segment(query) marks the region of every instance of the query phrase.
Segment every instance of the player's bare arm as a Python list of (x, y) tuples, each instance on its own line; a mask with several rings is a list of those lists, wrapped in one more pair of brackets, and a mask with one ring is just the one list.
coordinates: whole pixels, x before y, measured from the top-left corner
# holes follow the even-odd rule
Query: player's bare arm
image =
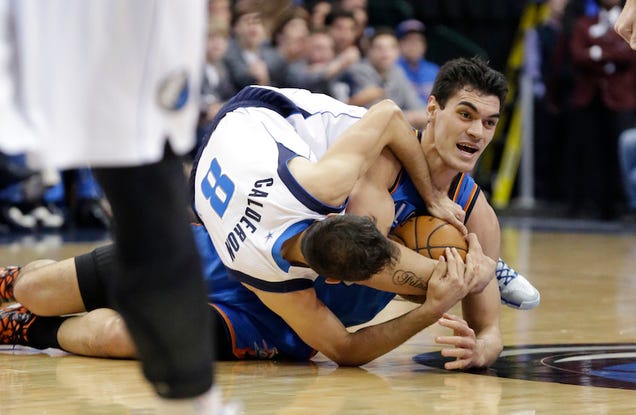
[(350, 333), (322, 302), (317, 298), (313, 289), (302, 290), (290, 293), (271, 293), (249, 287), (265, 305), (282, 317), (306, 343), (340, 365), (347, 366), (355, 366), (365, 364), (394, 349), (420, 331), (434, 323), (468, 292), (469, 279), (465, 279), (463, 269), (464, 265), (458, 253), (447, 250), (448, 263), (444, 258), (436, 268), (429, 284), (429, 300), (408, 313), (389, 321)]
[[(433, 209), (431, 213), (445, 219), (463, 229), (463, 224), (456, 224), (460, 216), (463, 220), (463, 211), (443, 194), (433, 188), (427, 163), (415, 134), (400, 108), (389, 100), (384, 100), (370, 108), (368, 112), (357, 123), (351, 127), (336, 141), (316, 164), (316, 168), (297, 173), (293, 171), (298, 180), (306, 186), (310, 192), (323, 202), (336, 205), (343, 203), (351, 193), (356, 182), (365, 174), (378, 158), (385, 147), (388, 147), (406, 169), (424, 199)], [(447, 210), (440, 212), (442, 206)]]
[[(452, 330), (452, 335), (436, 337), (436, 343), (450, 346), (442, 350), (443, 356), (449, 356), (457, 358), (445, 364), (445, 369), (467, 369), (473, 367), (486, 367), (493, 363), (501, 352), (503, 345), (499, 324), (500, 307), (499, 300), (500, 294), (495, 280), (491, 279), (489, 283), (483, 291), (467, 295), (462, 301), (462, 318), (448, 314), (439, 320), (440, 324)], [(480, 194), (467, 225), (470, 231), (477, 235), (482, 247), (484, 254), (496, 261), (499, 255), (500, 243), (500, 234), (498, 220), (492, 208), (486, 200), (484, 195)]]

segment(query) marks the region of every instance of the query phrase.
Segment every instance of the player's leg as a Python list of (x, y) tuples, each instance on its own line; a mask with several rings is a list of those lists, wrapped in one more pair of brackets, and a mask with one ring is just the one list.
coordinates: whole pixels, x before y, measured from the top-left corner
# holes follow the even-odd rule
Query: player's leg
[(205, 393), (211, 386), (212, 380), (210, 324), (198, 255), (187, 219), (185, 183), (180, 160), (169, 151), (161, 162), (144, 166), (115, 169), (96, 169), (96, 176), (113, 209), (115, 250), (120, 263), (119, 272), (114, 273), (114, 300), (117, 311), (122, 314), (137, 346), (145, 375), (154, 385), (161, 396), (172, 398), (192, 397)]
[(75, 272), (74, 259), (70, 258), (58, 262), (50, 260), (40, 260), (32, 262), (21, 268), (16, 268), (15, 272), (6, 272), (0, 278), (4, 279), (2, 298), (6, 301), (11, 300), (11, 293), (14, 300), (20, 303), (36, 314), (44, 316), (55, 316), (65, 314), (77, 313), (85, 311), (79, 289)]
[(134, 344), (121, 317), (114, 310), (101, 308), (79, 316), (61, 317), (48, 317), (36, 315), (17, 302), (0, 310), (0, 344), (23, 345), (39, 349), (58, 348), (74, 354), (97, 357), (114, 358), (132, 358), (136, 356)]

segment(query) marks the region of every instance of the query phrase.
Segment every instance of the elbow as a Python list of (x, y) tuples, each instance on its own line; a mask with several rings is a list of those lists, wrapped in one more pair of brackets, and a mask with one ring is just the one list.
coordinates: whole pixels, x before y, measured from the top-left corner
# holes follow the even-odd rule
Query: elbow
[(400, 108), (393, 100), (389, 99), (383, 99), (383, 100), (379, 102), (376, 106), (389, 113), (395, 116), (402, 113), (402, 111)]
[(364, 359), (354, 358), (342, 356), (343, 357), (337, 357), (332, 359), (335, 363), (342, 367), (356, 367), (361, 366), (371, 361), (371, 359)]
[(487, 346), (488, 351), (483, 355), (483, 360), (476, 365), (477, 367), (486, 368), (490, 366), (495, 363), (498, 358), (503, 350), (503, 341), (500, 335), (496, 338), (494, 338), (487, 342)]
[(359, 351), (354, 350), (347, 348), (341, 348), (337, 350), (332, 350), (328, 352), (323, 352), (328, 358), (340, 366), (345, 367), (357, 367), (365, 364), (370, 362), (374, 358), (365, 356)]

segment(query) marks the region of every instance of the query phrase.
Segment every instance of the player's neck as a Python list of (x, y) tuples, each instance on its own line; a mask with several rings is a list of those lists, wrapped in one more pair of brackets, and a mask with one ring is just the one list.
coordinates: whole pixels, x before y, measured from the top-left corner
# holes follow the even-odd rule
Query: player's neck
[(423, 139), (423, 145), (422, 145), (429, 168), (431, 178), (436, 189), (446, 192), (459, 171), (448, 166), (441, 157), (439, 153), (432, 142), (428, 142)]
[(281, 249), (281, 256), (287, 261), (291, 264), (298, 266), (303, 266), (308, 267), (305, 259), (302, 253), (301, 246), (302, 236), (304, 233), (303, 231), (287, 240), (283, 245)]

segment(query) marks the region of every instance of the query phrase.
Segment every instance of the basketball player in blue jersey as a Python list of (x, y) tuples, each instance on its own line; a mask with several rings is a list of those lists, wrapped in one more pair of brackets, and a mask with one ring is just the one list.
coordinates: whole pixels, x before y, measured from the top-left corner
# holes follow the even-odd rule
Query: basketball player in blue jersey
[[(343, 333), (344, 327), (368, 321), (389, 302), (394, 295), (355, 284), (331, 284), (325, 279), (305, 270), (292, 279), (264, 279), (234, 271), (234, 278), (229, 278), (204, 228), (199, 226), (195, 231), (206, 266), (205, 272), (214, 286), (210, 298), (221, 326), (226, 328), (227, 345), (219, 345), (220, 358), (273, 357), (301, 360), (308, 358), (318, 349), (340, 364), (361, 364), (390, 350), (424, 327), (437, 320), (440, 290), (435, 275), (429, 282), (416, 274), (390, 282), (396, 290), (414, 288), (419, 290), (404, 290), (403, 294), (427, 294), (427, 301), (411, 313), (387, 323), (367, 328), (357, 334)], [(84, 316), (63, 321), (57, 334), (61, 347), (74, 353), (110, 356), (128, 356), (133, 353), (121, 336), (116, 317), (107, 310), (96, 310)], [(501, 351), (501, 342), (497, 326), (498, 314), (493, 312), (484, 313), (471, 319), (472, 329), (461, 319), (447, 314), (440, 322), (454, 329), (462, 339), (463, 346), (446, 351), (459, 359), (447, 365), (449, 369), (489, 365)], [(88, 295), (92, 288), (103, 284), (107, 250), (101, 249), (91, 254), (51, 265), (67, 269), (75, 267), (78, 277), (67, 288), (67, 293), (76, 293), (74, 301), (65, 301), (67, 307), (64, 311), (51, 309), (52, 303), (44, 300), (46, 293), (39, 299), (30, 298), (32, 311), (41, 314), (69, 313), (71, 309), (91, 309), (109, 305), (94, 294)], [(255, 201), (246, 203), (252, 207), (236, 223), (259, 222), (263, 201), (272, 185), (268, 179), (252, 185), (251, 196)], [(102, 337), (107, 343), (100, 349), (87, 349), (81, 337), (89, 332), (72, 329), (87, 323), (89, 327), (100, 327), (95, 321), (110, 322), (101, 326), (110, 328), (108, 337)], [(285, 252), (273, 242), (271, 250), (284, 252), (272, 262), (293, 267), (294, 262), (306, 262), (306, 251), (297, 242)], [(483, 303), (497, 304), (498, 294), (492, 283), (482, 293), (465, 300), (466, 311)], [(15, 288), (24, 287), (18, 299), (24, 302), (30, 292), (36, 296), (43, 290), (27, 289), (29, 276), (40, 272), (36, 269), (28, 274), (25, 269)], [(487, 101), (492, 111), (485, 123), (494, 126), (501, 101), (495, 94), (496, 99)], [(224, 189), (215, 193), (219, 195), (233, 194), (235, 188), (224, 179), (219, 165), (213, 173), (219, 182), (225, 180)], [(245, 247), (238, 244), (242, 232), (234, 232), (238, 240), (225, 246), (229, 258)], [(348, 207), (355, 207), (355, 203), (368, 210), (368, 205), (361, 201), (355, 202), (364, 186), (357, 184)], [(260, 101), (280, 110), (283, 106), (274, 104), (272, 100), (281, 98), (278, 93)], [(377, 224), (389, 228), (394, 216), (388, 214), (388, 224), (381, 225), (387, 216), (377, 214)], [(400, 166), (391, 154), (385, 153), (387, 165)], [(364, 179), (375, 182), (371, 174), (387, 167), (375, 166)], [(334, 272), (346, 271), (344, 266), (336, 271), (325, 270), (324, 275), (338, 277)], [(322, 342), (310, 336), (317, 331), (326, 340)], [(312, 288), (305, 288), (307, 276), (314, 279)], [(399, 287), (402, 281), (416, 282), (415, 286)], [(388, 186), (375, 186), (387, 196)], [(493, 135), (484, 134), (484, 147)], [(319, 330), (316, 321), (329, 323)], [(455, 261), (453, 254), (449, 252), (449, 265)], [(455, 342), (455, 336), (439, 342)], [(376, 229), (366, 226), (371, 236)], [(383, 344), (374, 344), (379, 335)], [(368, 284), (377, 283), (374, 276)], [(467, 62), (459, 62), (458, 66), (466, 66)], [(482, 71), (489, 68), (477, 65)], [(312, 200), (304, 198), (309, 206)], [(488, 301), (494, 292), (494, 301)], [(476, 108), (483, 105), (477, 100)], [(38, 310), (32, 305), (39, 303)], [(95, 280), (92, 285), (85, 282)], [(91, 278), (81, 277), (92, 274)]]

